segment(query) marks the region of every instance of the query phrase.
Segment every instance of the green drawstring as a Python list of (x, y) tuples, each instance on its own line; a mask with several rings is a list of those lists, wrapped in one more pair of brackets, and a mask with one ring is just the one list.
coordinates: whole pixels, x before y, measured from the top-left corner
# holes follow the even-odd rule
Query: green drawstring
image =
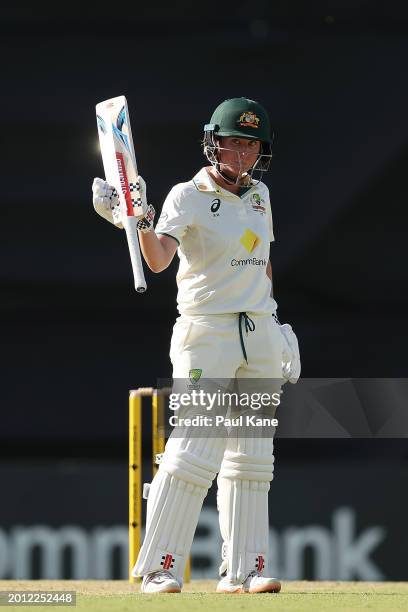
[(247, 335), (249, 331), (255, 331), (255, 325), (252, 319), (248, 316), (246, 312), (239, 312), (239, 330), (241, 347), (243, 352), (244, 357), (247, 363), (248, 363), (247, 355), (244, 343), (242, 329), (242, 322), (244, 319), (245, 325), (245, 331)]

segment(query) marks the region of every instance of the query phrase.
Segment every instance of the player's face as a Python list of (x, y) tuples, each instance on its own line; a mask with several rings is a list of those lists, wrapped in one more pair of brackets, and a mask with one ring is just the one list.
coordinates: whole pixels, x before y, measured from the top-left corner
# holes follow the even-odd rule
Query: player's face
[(252, 168), (256, 161), (260, 152), (261, 142), (258, 140), (227, 136), (219, 138), (219, 146), (218, 159), (221, 165), (221, 170), (232, 176), (240, 176)]

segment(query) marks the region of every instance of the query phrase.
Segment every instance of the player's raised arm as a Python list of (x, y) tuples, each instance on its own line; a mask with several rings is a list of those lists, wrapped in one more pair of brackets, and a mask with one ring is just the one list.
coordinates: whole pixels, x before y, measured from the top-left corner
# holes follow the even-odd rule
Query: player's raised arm
[(176, 252), (178, 245), (177, 241), (169, 236), (161, 235), (157, 235), (154, 230), (154, 225), (155, 210), (153, 205), (147, 203), (147, 192), (146, 183), (140, 175), (138, 178), (138, 188), (142, 202), (143, 216), (138, 219), (137, 228), (139, 231), (139, 240), (141, 249), (144, 259), (148, 266), (153, 272), (158, 273), (167, 268), (171, 262)]
[[(143, 178), (139, 175), (138, 180), (138, 187), (142, 202), (143, 215), (138, 217), (137, 228), (139, 232), (139, 238), (141, 250), (145, 261), (150, 269), (156, 273), (160, 272), (167, 268), (171, 262), (177, 250), (178, 244), (174, 238), (164, 235), (156, 235), (153, 229), (155, 210), (153, 205), (147, 205), (147, 193), (146, 184)], [(123, 228), (122, 224), (115, 223), (113, 213), (115, 208), (119, 207), (119, 199), (115, 188), (102, 179), (95, 177), (93, 185), (93, 202), (95, 210), (101, 217), (118, 227)]]
[(162, 271), (168, 267), (172, 260), (177, 250), (178, 244), (172, 237), (161, 235), (158, 236), (153, 230), (147, 233), (139, 232), (139, 237), (141, 249), (144, 259), (151, 270), (157, 273)]

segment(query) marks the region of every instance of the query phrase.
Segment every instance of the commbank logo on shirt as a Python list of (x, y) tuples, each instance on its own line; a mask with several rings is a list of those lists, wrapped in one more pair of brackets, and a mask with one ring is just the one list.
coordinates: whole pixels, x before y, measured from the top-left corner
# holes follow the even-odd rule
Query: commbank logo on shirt
[(249, 253), (252, 253), (256, 247), (260, 244), (261, 240), (258, 235), (251, 230), (247, 228), (244, 233), (240, 238), (240, 242)]
[(267, 264), (267, 259), (261, 258), (251, 257), (253, 258), (241, 259), (237, 259), (233, 258), (230, 263), (232, 267), (244, 267), (248, 265), (253, 266), (266, 266)]

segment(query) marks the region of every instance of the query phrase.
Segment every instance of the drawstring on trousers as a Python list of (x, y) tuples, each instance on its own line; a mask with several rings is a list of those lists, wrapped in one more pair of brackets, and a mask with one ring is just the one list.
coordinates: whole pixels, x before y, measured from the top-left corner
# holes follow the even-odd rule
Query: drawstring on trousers
[(249, 331), (255, 331), (255, 324), (253, 320), (248, 316), (246, 312), (239, 312), (239, 328), (240, 340), (241, 346), (245, 360), (248, 365), (248, 360), (243, 338), (242, 325), (243, 320), (245, 324), (245, 331), (247, 336)]

